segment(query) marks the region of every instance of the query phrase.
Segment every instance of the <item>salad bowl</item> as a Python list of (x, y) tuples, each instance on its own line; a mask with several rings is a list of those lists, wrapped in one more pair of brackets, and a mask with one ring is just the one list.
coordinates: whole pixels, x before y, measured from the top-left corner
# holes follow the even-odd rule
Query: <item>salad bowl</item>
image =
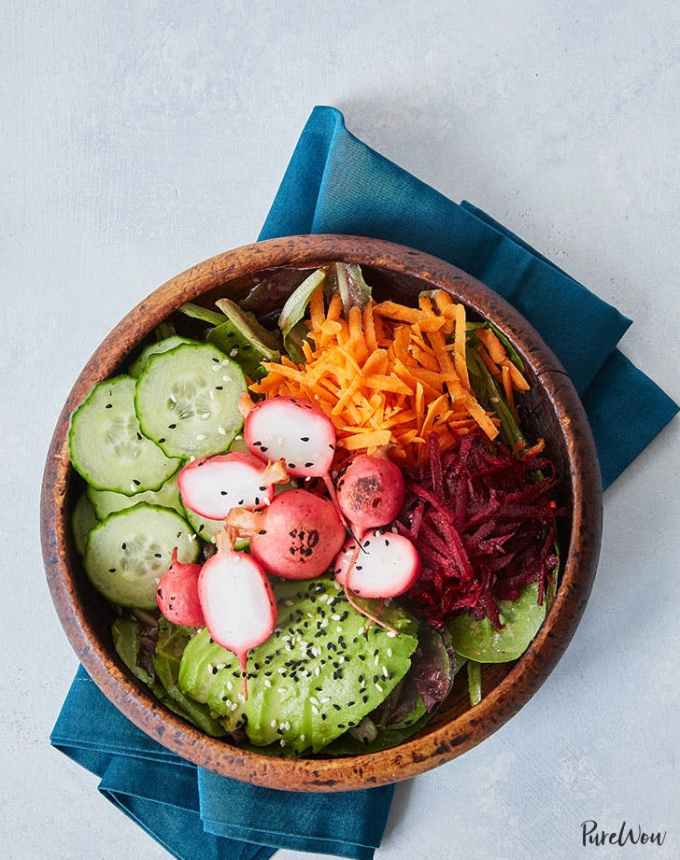
[[(405, 779), (449, 761), (482, 741), (512, 717), (541, 686), (570, 642), (586, 605), (596, 570), (601, 536), (601, 484), (593, 440), (581, 402), (562, 366), (528, 322), (503, 299), (471, 276), (443, 261), (410, 248), (370, 238), (339, 235), (283, 237), (230, 250), (198, 264), (168, 281), (143, 300), (108, 334), (81, 372), (64, 406), (54, 432), (44, 472), (41, 505), (41, 526), (43, 555), (48, 582), (57, 613), (75, 653), (103, 694), (142, 731), (179, 756), (219, 774), (262, 786), (299, 791), (342, 791), (376, 786)], [(188, 301), (207, 307), (219, 297), (239, 298), (258, 281), (261, 273), (283, 268), (311, 270), (335, 261), (361, 265), (381, 297), (414, 305), (421, 290), (443, 289), (477, 315), (493, 324), (521, 358), (530, 384), (522, 409), (533, 435), (544, 438), (559, 476), (558, 495), (565, 515), (560, 522), (561, 573), (557, 590), (540, 630), (519, 660), (485, 667), (483, 700), (470, 708), (467, 688), (458, 682), (436, 715), (419, 733), (395, 747), (369, 753), (341, 756), (277, 757), (207, 735), (163, 707), (128, 670), (115, 653), (111, 635), (112, 609), (89, 582), (73, 542), (70, 525), (78, 479), (70, 464), (68, 440), (70, 416), (93, 386), (116, 373), (152, 331)]]

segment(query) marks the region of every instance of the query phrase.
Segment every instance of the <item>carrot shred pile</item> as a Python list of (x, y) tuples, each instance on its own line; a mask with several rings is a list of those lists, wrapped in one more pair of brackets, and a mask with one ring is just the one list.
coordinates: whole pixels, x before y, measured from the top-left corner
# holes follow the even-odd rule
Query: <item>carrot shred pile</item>
[[(290, 396), (313, 400), (333, 421), (338, 435), (338, 446), (350, 452), (390, 447), (390, 456), (408, 466), (423, 462), (426, 455), (425, 445), (428, 434), (436, 433), (442, 452), (452, 447), (458, 437), (479, 429), (491, 440), (499, 434), (499, 420), (481, 406), (471, 390), (466, 359), (466, 309), (442, 289), (420, 297), (418, 309), (390, 301), (370, 302), (362, 309), (356, 306), (344, 314), (340, 297), (334, 294), (326, 306), (321, 286), (310, 299), (307, 339), (303, 342), (305, 364), (297, 364), (283, 356), (280, 362), (264, 362), (267, 376), (250, 386), (253, 392), (267, 396)], [(494, 366), (494, 376), (503, 376), (504, 391), (521, 390), (529, 387), (494, 333), (484, 330), (481, 341)]]

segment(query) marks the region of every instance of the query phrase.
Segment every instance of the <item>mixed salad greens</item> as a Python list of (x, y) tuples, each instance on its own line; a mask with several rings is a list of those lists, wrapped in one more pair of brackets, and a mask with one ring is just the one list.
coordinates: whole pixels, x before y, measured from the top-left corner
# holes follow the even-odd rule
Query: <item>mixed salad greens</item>
[(515, 661), (527, 648), (542, 624), (557, 587), (558, 570), (556, 476), (541, 439), (531, 443), (520, 424), (520, 397), (529, 388), (521, 358), (504, 335), (487, 322), (468, 320), (466, 308), (442, 290), (421, 293), (417, 307), (375, 299), (360, 266), (337, 263), (314, 271), (272, 270), (257, 278), (237, 300), (222, 298), (214, 309), (187, 303), (132, 360), (127, 372), (96, 385), (72, 416), (69, 437), (71, 463), (86, 485), (72, 513), (73, 540), (91, 583), (114, 607), (113, 644), (122, 662), (166, 707), (210, 735), (281, 755), (348, 755), (395, 746), (423, 728), (448, 698), (458, 671), (465, 665), (472, 706), (484, 695), (482, 665)]

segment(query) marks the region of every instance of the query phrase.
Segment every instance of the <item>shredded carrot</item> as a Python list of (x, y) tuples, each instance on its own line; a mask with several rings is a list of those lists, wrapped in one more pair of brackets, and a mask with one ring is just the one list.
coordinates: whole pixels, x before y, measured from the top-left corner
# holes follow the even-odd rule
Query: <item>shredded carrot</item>
[[(479, 426), (490, 439), (499, 434), (498, 421), (485, 411), (470, 390), (466, 354), (466, 309), (441, 290), (420, 297), (418, 309), (393, 302), (369, 303), (361, 310), (355, 306), (345, 315), (338, 295), (332, 296), (326, 307), (321, 289), (312, 296), (309, 307), (309, 336), (302, 347), (306, 363), (297, 365), (285, 356), (278, 362), (265, 362), (266, 376), (250, 386), (251, 390), (269, 397), (280, 395), (309, 398), (332, 419), (338, 433), (338, 447), (350, 451), (374, 451), (387, 445), (396, 460), (412, 465), (423, 462), (427, 455), (425, 441), (429, 432), (437, 432), (442, 450), (452, 447), (456, 438)], [(493, 361), (495, 370), (515, 389), (525, 380), (514, 376), (509, 361), (498, 368)]]
[(507, 364), (503, 364), (501, 368), (503, 389), (506, 401), (513, 414), (515, 411), (514, 395), (511, 376), (509, 368)]
[(497, 364), (502, 364), (507, 358), (507, 352), (495, 333), (490, 329), (481, 328), (477, 332), (477, 337), (479, 341), (484, 344), (492, 360)]
[(529, 384), (523, 375), (519, 370), (512, 362), (508, 361), (507, 364), (512, 380), (514, 387), (520, 391), (528, 391), (530, 387)]

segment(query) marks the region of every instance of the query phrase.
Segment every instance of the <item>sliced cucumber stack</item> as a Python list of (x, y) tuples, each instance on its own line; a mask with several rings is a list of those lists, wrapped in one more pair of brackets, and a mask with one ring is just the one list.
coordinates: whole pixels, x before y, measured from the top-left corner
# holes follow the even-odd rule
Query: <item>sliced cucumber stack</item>
[(175, 474), (157, 491), (148, 491), (130, 496), (126, 496), (115, 492), (97, 490), (89, 486), (87, 495), (94, 508), (97, 519), (102, 520), (114, 512), (135, 506), (141, 502), (146, 502), (153, 505), (174, 509), (181, 517), (185, 515), (177, 484), (177, 474)]
[(179, 559), (184, 563), (194, 562), (199, 554), (199, 543), (187, 522), (175, 512), (167, 508), (141, 503), (134, 507), (113, 513), (90, 532), (85, 551), (84, 564), (87, 573), (94, 586), (109, 600), (120, 605), (144, 609), (156, 608), (155, 594), (159, 577), (169, 568), (173, 549), (177, 546)]
[(74, 541), (76, 549), (79, 555), (84, 555), (87, 539), (91, 530), (98, 524), (98, 518), (94, 508), (87, 494), (83, 493), (78, 500), (74, 508), (71, 520), (71, 524)]
[(70, 459), (74, 467), (88, 483), (96, 489), (109, 490), (129, 496), (147, 490), (158, 490), (167, 479), (177, 471), (179, 462), (167, 456), (154, 442), (142, 435), (135, 411), (135, 381), (130, 376), (122, 375), (96, 385), (85, 400), (72, 416), (69, 434)]
[(129, 368), (129, 373), (133, 378), (138, 378), (145, 368), (151, 356), (164, 353), (182, 344), (187, 343), (189, 344), (198, 342), (190, 339), (176, 335), (172, 335), (168, 337), (147, 346)]
[(241, 368), (212, 344), (183, 344), (167, 352), (152, 356), (137, 383), (135, 405), (142, 432), (158, 443), (168, 456), (185, 458), (207, 456), (225, 451), (242, 425), (242, 419), (238, 406), (240, 396), (247, 389)]

